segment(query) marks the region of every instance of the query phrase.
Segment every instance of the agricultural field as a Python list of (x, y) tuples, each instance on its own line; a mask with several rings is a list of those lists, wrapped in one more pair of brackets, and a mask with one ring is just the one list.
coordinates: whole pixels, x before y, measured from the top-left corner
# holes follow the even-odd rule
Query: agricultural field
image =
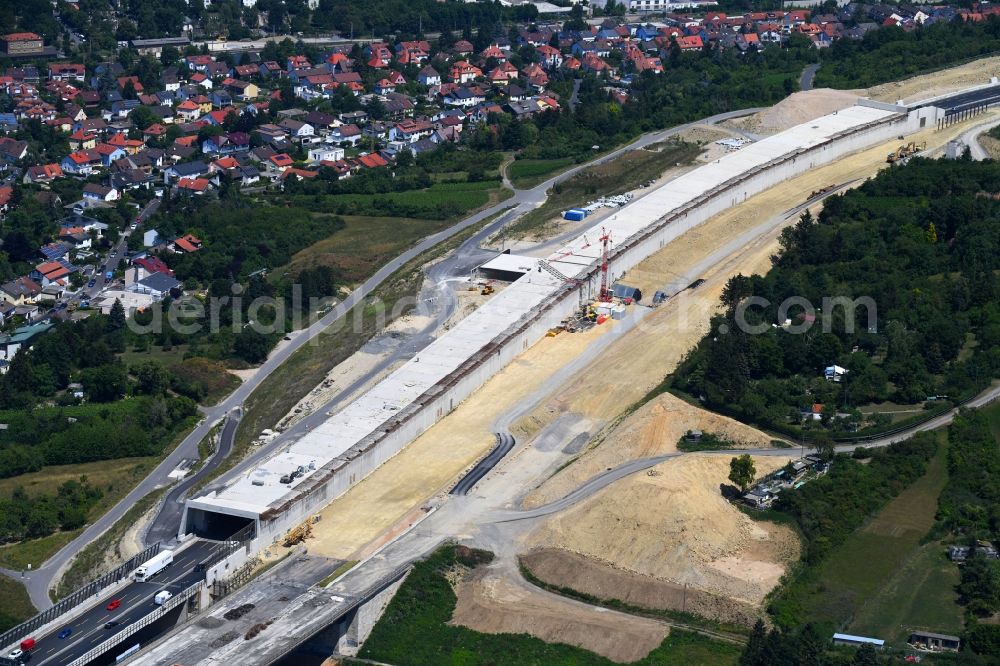
[(514, 186), (521, 189), (527, 189), (537, 185), (556, 173), (575, 164), (575, 160), (570, 157), (551, 159), (522, 159), (514, 161), (508, 168), (508, 177)]
[[(926, 474), (894, 498), (864, 525), (854, 532), (813, 569), (804, 571), (782, 594), (784, 606), (794, 608), (800, 620), (817, 622), (832, 630), (854, 629), (858, 631), (887, 632), (897, 638), (903, 630), (902, 626), (925, 626), (932, 623), (939, 632), (955, 629), (955, 621), (961, 619), (961, 609), (947, 592), (951, 574), (934, 576), (943, 549), (920, 545), (935, 523), (938, 497), (947, 480), (947, 446), (940, 446), (930, 462)], [(889, 638), (881, 633), (871, 633), (881, 638)], [(921, 562), (933, 568), (930, 572)]]
[(488, 204), (500, 201), (509, 196), (511, 192), (500, 189), (500, 182), (496, 180), (473, 182), (437, 182), (424, 189), (382, 193), (374, 195), (368, 194), (357, 194), (293, 195), (288, 198), (292, 205), (301, 206), (314, 212), (331, 213), (344, 216), (374, 216), (418, 218), (433, 220), (447, 220), (456, 218)]

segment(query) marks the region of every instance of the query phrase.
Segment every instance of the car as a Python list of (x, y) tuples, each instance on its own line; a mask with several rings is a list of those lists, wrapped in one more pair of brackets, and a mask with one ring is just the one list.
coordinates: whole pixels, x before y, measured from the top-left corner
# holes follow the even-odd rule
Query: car
[(96, 279), (92, 279), (88, 282), (87, 286), (88, 288), (92, 288), (94, 287), (96, 283)]
[(117, 250), (113, 250), (110, 256), (113, 258), (117, 256)]
[(116, 621), (112, 620), (114, 621), (109, 621), (104, 624), (104, 628), (106, 629), (110, 629), (116, 627), (120, 625), (120, 621)]
[(111, 611), (118, 609), (121, 605), (121, 599), (114, 599), (110, 601), (106, 607), (106, 610)]
[(66, 639), (72, 635), (73, 631), (71, 627), (65, 627), (59, 632), (58, 637), (60, 639)]
[(24, 651), (19, 648), (12, 650), (8, 655), (8, 659), (15, 660), (20, 660), (23, 655), (24, 655)]

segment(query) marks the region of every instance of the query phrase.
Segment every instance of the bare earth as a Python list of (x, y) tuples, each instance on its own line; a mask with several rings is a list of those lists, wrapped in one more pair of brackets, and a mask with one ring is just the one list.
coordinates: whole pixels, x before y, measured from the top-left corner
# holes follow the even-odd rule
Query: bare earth
[[(643, 588), (643, 583), (666, 582), (654, 589), (667, 590), (685, 586), (706, 593), (685, 609), (731, 621), (753, 622), (752, 608), (759, 607), (767, 593), (776, 586), (788, 565), (799, 557), (798, 540), (791, 528), (752, 520), (722, 497), (719, 485), (728, 483), (729, 456), (708, 454), (694, 454), (662, 463), (648, 472), (629, 476), (574, 506), (547, 519), (528, 537), (529, 544), (537, 549), (565, 551), (587, 559), (593, 564), (584, 570), (569, 566), (548, 566), (545, 581), (572, 588), (579, 584), (615, 598), (680, 609), (675, 594), (666, 594), (658, 604), (656, 594)], [(783, 458), (755, 458), (758, 476), (778, 468), (787, 461)], [(730, 609), (722, 602), (727, 598), (735, 602)]]
[(674, 452), (678, 441), (688, 430), (696, 429), (709, 432), (734, 442), (741, 448), (769, 447), (772, 437), (750, 426), (689, 404), (670, 394), (663, 394), (646, 404), (622, 422), (602, 435), (603, 444), (589, 449), (572, 464), (544, 483), (539, 490), (530, 494), (522, 503), (527, 508), (536, 507), (564, 496), (590, 478), (607, 469), (617, 467), (631, 460), (652, 457)]
[(641, 659), (658, 646), (669, 633), (669, 626), (656, 621), (597, 608), (547, 593), (524, 583), (519, 576), (509, 576), (493, 567), (480, 567), (456, 585), (457, 604), (451, 622), (483, 633), (526, 633), (551, 643), (566, 643), (586, 649), (618, 662), (627, 663)]

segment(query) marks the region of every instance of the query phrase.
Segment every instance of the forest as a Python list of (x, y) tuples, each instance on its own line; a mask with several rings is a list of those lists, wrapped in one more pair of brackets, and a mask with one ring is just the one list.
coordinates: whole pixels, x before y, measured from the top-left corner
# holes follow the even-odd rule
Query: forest
[[(997, 270), (1000, 265), (1000, 166), (993, 162), (914, 160), (905, 166), (888, 168), (859, 188), (828, 199), (817, 220), (806, 213), (780, 236), (780, 248), (767, 275), (732, 277), (722, 295), (723, 312), (712, 320), (712, 331), (688, 355), (667, 385), (702, 401), (707, 406), (757, 424), (798, 436), (803, 428), (841, 432), (885, 426), (862, 414), (859, 408), (886, 401), (920, 406), (931, 397), (948, 397), (952, 402), (971, 395), (1000, 374), (1000, 312)], [(835, 364), (846, 370), (835, 382), (824, 379), (824, 369)], [(821, 309), (825, 298), (845, 298), (847, 305)], [(791, 298), (803, 298), (814, 310), (802, 304), (781, 308)], [(765, 299), (767, 306), (746, 306), (750, 297)], [(813, 405), (821, 405), (822, 420), (812, 419)]]
[(869, 32), (860, 40), (840, 39), (821, 53), (821, 64), (815, 82), (816, 87), (851, 88), (866, 87), (933, 71), (966, 61), (1000, 52), (1000, 18), (989, 15), (988, 20), (980, 22), (964, 22), (959, 18), (947, 23), (937, 23), (909, 32), (893, 25)]

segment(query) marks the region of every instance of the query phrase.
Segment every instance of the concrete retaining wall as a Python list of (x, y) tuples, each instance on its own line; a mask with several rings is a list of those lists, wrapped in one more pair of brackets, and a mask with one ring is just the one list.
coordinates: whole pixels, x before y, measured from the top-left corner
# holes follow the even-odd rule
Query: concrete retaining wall
[[(370, 436), (325, 468), (312, 483), (303, 483), (294, 499), (259, 520), (257, 537), (251, 547), (251, 553), (265, 548), (365, 477), (445, 416), (517, 356), (544, 337), (546, 331), (557, 325), (577, 308), (582, 296), (592, 298), (599, 280), (599, 268), (596, 264), (579, 288), (568, 287), (549, 302), (538, 307), (485, 347), (481, 353), (453, 374), (454, 381), (434, 388), (396, 416), (394, 429)], [(642, 233), (619, 244), (611, 254), (609, 269), (612, 275), (620, 276), (679, 236), (721, 212), (767, 189), (811, 169), (900, 135), (905, 135), (934, 125), (943, 112), (933, 106), (883, 119), (846, 132), (814, 147), (787, 154), (752, 173), (744, 174), (716, 190), (659, 220)]]

